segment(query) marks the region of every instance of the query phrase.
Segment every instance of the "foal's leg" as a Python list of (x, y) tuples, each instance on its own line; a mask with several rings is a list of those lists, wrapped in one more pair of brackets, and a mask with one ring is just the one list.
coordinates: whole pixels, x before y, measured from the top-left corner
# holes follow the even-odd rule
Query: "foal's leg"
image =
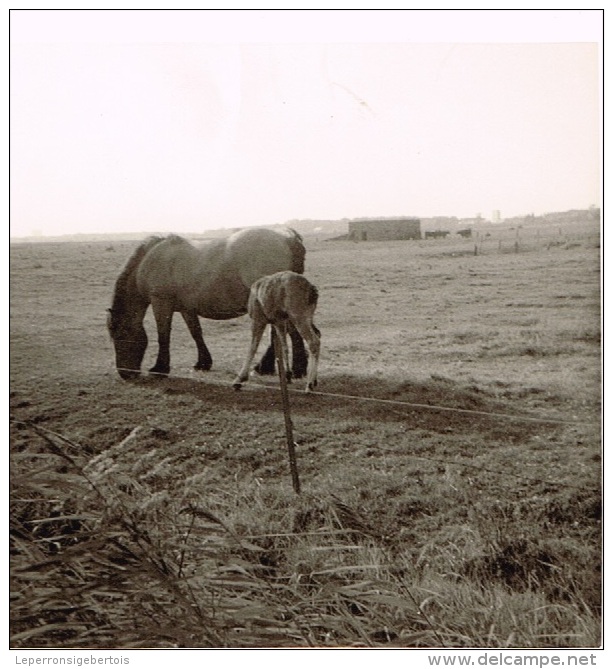
[(303, 338), (297, 330), (291, 320), (288, 324), (288, 330), (292, 344), (292, 370), (294, 378), (303, 378), (307, 373), (308, 363), (308, 359)]
[[(308, 359), (303, 339), (290, 322), (288, 324), (288, 330), (292, 344), (292, 365), (291, 369), (293, 378), (301, 378), (305, 376), (307, 372)], [(261, 375), (271, 375), (275, 373), (275, 362), (274, 333), (271, 328), (271, 342), (265, 353), (255, 368), (256, 372)]]
[(151, 301), (153, 311), (156, 323), (158, 335), (158, 353), (156, 363), (148, 372), (162, 375), (168, 375), (170, 370), (170, 337), (173, 312), (172, 303), (166, 300), (154, 297)]
[(275, 323), (273, 327), (277, 336), (276, 338), (279, 343), (280, 349), (279, 353), (282, 357), (285, 370), (285, 375), (288, 382), (291, 382), (292, 376), (292, 372), (289, 366), (289, 360), (287, 342), (286, 334), (287, 326), (285, 322), (280, 323), (282, 324)]
[(203, 339), (202, 328), (198, 316), (195, 312), (187, 311), (182, 311), (181, 313), (187, 325), (191, 335), (196, 344), (198, 352), (198, 359), (194, 369), (198, 370), (207, 371), (211, 369), (212, 363), (212, 358), (208, 349)]
[(275, 372), (275, 361), (274, 338), (274, 332), (271, 327), (271, 341), (266, 351), (260, 361), (255, 367), (256, 374), (264, 375), (273, 375)]
[(295, 325), (297, 330), (302, 336), (306, 342), (310, 353), (308, 363), (306, 392), (314, 390), (317, 385), (317, 375), (320, 350), (320, 340), (321, 336), (319, 330), (313, 323), (311, 319), (296, 319)]
[(234, 381), (233, 385), (236, 390), (240, 389), (243, 382), (246, 382), (249, 378), (250, 368), (265, 329), (267, 322), (262, 313), (257, 313), (252, 316), (252, 333), (250, 345), (245, 362)]

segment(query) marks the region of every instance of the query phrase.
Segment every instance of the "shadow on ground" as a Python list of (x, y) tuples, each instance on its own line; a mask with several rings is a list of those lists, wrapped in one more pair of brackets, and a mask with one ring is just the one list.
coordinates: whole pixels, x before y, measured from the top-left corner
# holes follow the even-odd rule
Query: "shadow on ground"
[[(396, 382), (376, 377), (339, 375), (327, 377), (316, 393), (307, 394), (303, 390), (303, 381), (297, 381), (290, 385), (290, 406), (292, 416), (316, 416), (321, 419), (340, 420), (362, 420), (382, 422), (400, 422), (411, 428), (447, 434), (452, 433), (463, 434), (477, 432), (495, 439), (502, 438), (514, 441), (545, 433), (550, 434), (564, 427), (564, 418), (559, 416), (560, 424), (555, 423), (556, 415), (539, 416), (522, 406), (521, 398), (502, 401), (491, 392), (473, 385), (468, 386), (450, 379), (437, 377), (424, 382)], [(209, 383), (204, 375), (202, 381), (182, 378), (155, 379), (146, 376), (134, 382), (147, 387), (153, 387), (169, 395), (188, 395), (206, 404), (224, 410), (235, 410), (260, 412), (283, 411), (281, 393), (274, 377), (261, 378), (237, 391), (229, 384)]]

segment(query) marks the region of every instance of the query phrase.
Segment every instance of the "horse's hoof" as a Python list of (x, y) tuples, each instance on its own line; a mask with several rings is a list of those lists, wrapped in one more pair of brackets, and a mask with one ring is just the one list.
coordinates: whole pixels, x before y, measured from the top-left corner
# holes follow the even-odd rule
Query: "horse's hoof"
[(268, 366), (264, 366), (258, 363), (254, 368), (254, 370), (258, 375), (263, 376), (269, 376), (275, 374), (275, 369), (274, 364), (272, 367)]
[(123, 380), (134, 380), (140, 376), (140, 371), (124, 369), (120, 369), (118, 372), (120, 376)]
[(156, 367), (154, 367), (149, 370), (149, 374), (154, 376), (163, 377), (167, 377), (170, 372), (169, 368), (168, 370), (164, 370), (156, 369)]
[(235, 382), (233, 385), (234, 390), (236, 391), (240, 391), (242, 387), (242, 383), (238, 382)]
[(198, 363), (192, 368), (196, 371), (200, 371), (203, 372), (210, 371), (210, 370), (212, 366), (211, 364), (204, 364)]

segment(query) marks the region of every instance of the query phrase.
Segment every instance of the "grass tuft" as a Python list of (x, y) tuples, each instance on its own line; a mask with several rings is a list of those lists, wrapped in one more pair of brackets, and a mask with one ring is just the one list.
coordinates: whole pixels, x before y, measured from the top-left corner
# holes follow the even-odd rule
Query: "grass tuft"
[[(136, 457), (134, 443), (152, 436), (137, 428), (104, 452), (88, 459), (86, 449), (35, 424), (18, 426), (22, 436), (27, 430), (29, 447), (12, 455), (11, 524), (11, 647), (109, 648), (358, 646), (435, 647), (590, 646), (598, 643), (599, 585), (591, 568), (597, 555), (578, 541), (557, 541), (525, 536), (503, 537), (511, 521), (499, 511), (497, 529), (486, 530), (485, 516), (493, 513), (483, 507), (484, 523), (468, 525), (453, 511), (459, 500), (446, 498), (430, 483), (422, 482), (420, 496), (405, 495), (403, 489), (372, 472), (369, 481), (354, 481), (354, 494), (330, 494), (328, 483), (297, 498), (285, 484), (262, 485), (254, 475), (244, 476), (233, 492), (208, 487), (206, 471), (167, 483), (174, 462), (169, 452), (149, 451)], [(553, 506), (557, 523), (566, 522), (560, 498)], [(430, 523), (429, 541), (418, 543), (423, 524)], [(568, 505), (577, 503), (578, 495), (565, 498)], [(438, 516), (438, 531), (430, 522)]]

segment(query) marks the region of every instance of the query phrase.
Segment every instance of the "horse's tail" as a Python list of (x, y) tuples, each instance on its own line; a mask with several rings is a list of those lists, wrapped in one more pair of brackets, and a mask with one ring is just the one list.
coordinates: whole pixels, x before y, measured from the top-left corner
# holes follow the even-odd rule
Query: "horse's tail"
[(287, 228), (290, 235), (288, 238), (288, 244), (290, 249), (292, 260), (290, 270), (303, 275), (305, 267), (305, 258), (306, 252), (301, 235), (291, 228)]
[(309, 283), (307, 298), (307, 304), (310, 306), (316, 306), (318, 302), (318, 296), (319, 298), (318, 289), (314, 285)]

